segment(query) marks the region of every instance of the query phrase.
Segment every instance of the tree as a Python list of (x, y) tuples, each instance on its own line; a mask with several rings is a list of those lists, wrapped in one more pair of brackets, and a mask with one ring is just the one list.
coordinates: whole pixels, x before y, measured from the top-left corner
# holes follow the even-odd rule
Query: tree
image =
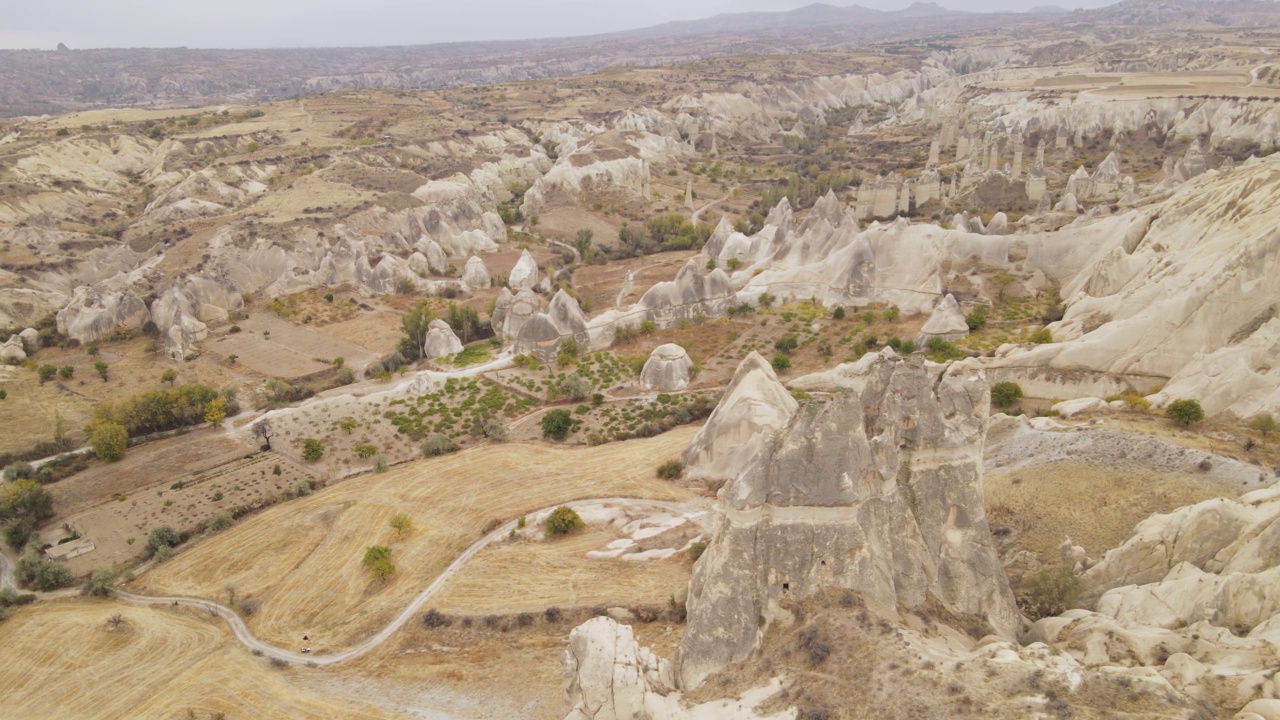
[(263, 418), (253, 425), (251, 429), (252, 435), (260, 439), (264, 450), (271, 450), (271, 438), (274, 433), (270, 420), (267, 418)]
[(64, 380), (70, 380), (74, 375), (74, 368), (71, 366), (62, 366), (58, 371), (59, 377)]
[(217, 398), (207, 403), (204, 420), (212, 426), (220, 425), (226, 417), (226, 402), (221, 398)]
[(451, 302), (446, 313), (445, 321), (464, 344), (470, 342), (479, 332), (482, 326), (477, 311), (473, 308)]
[(67, 566), (60, 562), (43, 562), (40, 567), (34, 583), (39, 590), (46, 592), (52, 591), (71, 584), (74, 579), (73, 574)]
[(400, 353), (408, 361), (416, 360), (421, 357), (422, 351), (429, 328), (430, 322), (436, 318), (427, 301), (423, 300), (402, 318), (402, 331), (404, 335), (398, 349)]
[(412, 531), (414, 526), (410, 517), (403, 513), (399, 513), (392, 518), (389, 525), (395, 530), (398, 536), (404, 535), (406, 533)]
[(149, 532), (147, 543), (144, 550), (144, 557), (151, 557), (157, 555), (162, 549), (171, 548), (177, 545), (181, 542), (181, 536), (168, 525), (162, 525), (156, 527)]
[(1268, 413), (1262, 413), (1252, 417), (1249, 423), (1249, 427), (1253, 430), (1260, 433), (1264, 438), (1276, 430), (1277, 425), (1276, 421), (1272, 415)]
[(81, 594), (87, 596), (106, 597), (111, 595), (117, 578), (115, 570), (109, 566), (98, 567), (93, 571), (82, 587)]
[(361, 564), (368, 569), (379, 582), (385, 582), (395, 571), (395, 566), (390, 562), (391, 548), (387, 546), (368, 546)]
[(325, 448), (324, 444), (319, 440), (312, 438), (306, 438), (303, 443), (302, 458), (310, 462), (314, 462), (320, 460), (323, 455)]
[(556, 409), (548, 412), (541, 418), (541, 428), (543, 437), (555, 440), (564, 440), (572, 429), (573, 420), (569, 410)]
[(966, 323), (969, 330), (974, 331), (983, 327), (987, 322), (987, 307), (984, 305), (979, 305), (966, 316)]
[(1179, 425), (1186, 427), (1198, 423), (1204, 419), (1204, 412), (1198, 401), (1191, 399), (1174, 400), (1167, 406), (1165, 415)]
[(108, 366), (106, 362), (98, 359), (94, 364), (95, 369), (105, 383), (108, 379)]
[(593, 231), (589, 229), (580, 229), (576, 234), (574, 240), (574, 246), (581, 260), (585, 262), (589, 259), (592, 247)]
[(678, 460), (672, 459), (661, 464), (656, 468), (656, 473), (659, 478), (671, 480), (679, 478), (683, 473), (684, 468), (682, 463)]
[(32, 520), (28, 518), (21, 518), (8, 525), (5, 529), (5, 541), (13, 550), (21, 550), (31, 540), (34, 529), (34, 524)]
[(122, 613), (115, 613), (108, 617), (107, 624), (110, 630), (114, 632), (119, 629), (124, 620)]
[(1018, 384), (1006, 381), (996, 383), (992, 388), (991, 394), (992, 402), (999, 407), (1008, 407), (1014, 404), (1023, 396), (1023, 392)]
[(585, 527), (585, 523), (577, 512), (566, 506), (556, 507), (544, 522), (544, 529), (547, 534), (553, 536), (569, 534), (581, 528)]
[(1073, 607), (1077, 604), (1083, 585), (1082, 579), (1074, 573), (1070, 567), (1061, 565), (1054, 567), (1045, 567), (1036, 572), (1029, 581), (1028, 605), (1027, 613), (1036, 619), (1058, 615)]
[(89, 438), (89, 442), (96, 457), (109, 461), (116, 461), (122, 458), (127, 447), (128, 433), (122, 425), (110, 422), (94, 425)]
[(791, 364), (789, 357), (780, 351), (773, 356), (771, 363), (775, 371), (782, 372), (790, 368)]
[(57, 372), (57, 368), (53, 365), (45, 364), (38, 367), (38, 375), (40, 384), (43, 384), (54, 378)]
[(35, 522), (53, 516), (52, 496), (49, 491), (39, 485), (34, 478), (17, 478), (0, 487), (0, 518), (27, 518)]
[(172, 386), (176, 380), (178, 375), (177, 371), (173, 369), (167, 369), (162, 374), (160, 378), (161, 382), (166, 383)]

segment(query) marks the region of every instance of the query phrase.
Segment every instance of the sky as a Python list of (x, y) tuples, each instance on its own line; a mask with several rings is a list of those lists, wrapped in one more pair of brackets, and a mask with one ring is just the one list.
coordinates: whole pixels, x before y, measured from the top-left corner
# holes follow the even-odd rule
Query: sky
[[(244, 48), (407, 45), (465, 41), (557, 37), (618, 31), (733, 12), (786, 10), (810, 4), (811, 0), (410, 0), (109, 0), (0, 0), (0, 48), (53, 49), (60, 42), (71, 48), (138, 47)], [(979, 11), (1021, 11), (1037, 5), (1055, 4), (1068, 8), (1107, 5), (1110, 0), (942, 0), (939, 4), (951, 9)], [(912, 0), (860, 0), (859, 5), (885, 10), (904, 8)], [(826, 0), (832, 4), (847, 5), (853, 0)]]

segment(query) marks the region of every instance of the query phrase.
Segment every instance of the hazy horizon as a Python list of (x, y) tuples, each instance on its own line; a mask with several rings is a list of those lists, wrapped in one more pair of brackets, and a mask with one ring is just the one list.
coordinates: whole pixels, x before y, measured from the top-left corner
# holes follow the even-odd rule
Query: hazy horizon
[[(518, 3), (511, 0), (473, 0), (467, 4), (394, 0), (370, 0), (355, 6), (341, 0), (315, 0), (305, 3), (228, 0), (217, 5), (218, 15), (210, 17), (204, 8), (182, 0), (121, 0), (111, 3), (65, 0), (42, 4), (2, 0), (0, 10), (6, 21), (0, 32), (0, 49), (53, 49), (62, 42), (72, 49), (125, 48), (261, 49), (419, 45), (454, 42), (498, 41), (583, 36), (637, 29), (675, 21), (700, 19), (726, 13), (791, 10), (811, 4), (814, 0), (651, 0), (646, 3), (616, 3), (585, 0), (546, 0)], [(1050, 0), (951, 0), (939, 3), (949, 9), (976, 12), (1018, 12), (1045, 5), (1058, 5), (1067, 9), (1108, 5), (1111, 0), (1075, 0), (1061, 3)], [(881, 10), (896, 10), (909, 6), (913, 0), (863, 0), (855, 4)], [(837, 1), (828, 4), (846, 6), (854, 3)]]

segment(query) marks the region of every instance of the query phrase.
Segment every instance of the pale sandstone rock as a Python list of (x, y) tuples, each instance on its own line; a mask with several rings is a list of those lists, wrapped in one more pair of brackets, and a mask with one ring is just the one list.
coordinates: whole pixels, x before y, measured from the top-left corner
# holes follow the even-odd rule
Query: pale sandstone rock
[(932, 312), (922, 328), (915, 341), (917, 346), (923, 348), (931, 338), (937, 337), (946, 341), (952, 341), (966, 337), (969, 330), (965, 315), (952, 294), (947, 294), (939, 302)]
[(483, 260), (477, 256), (472, 255), (467, 261), (462, 273), (461, 280), (468, 287), (474, 289), (484, 289), (489, 288), (492, 282), (490, 274)]
[(442, 320), (434, 319), (429, 324), (429, 329), (423, 345), (423, 357), (432, 359), (458, 353), (463, 349), (463, 345), (450, 326)]
[(787, 423), (799, 404), (779, 381), (770, 364), (754, 350), (742, 361), (712, 414), (682, 451), (682, 459), (689, 476), (729, 479), (737, 476), (752, 460), (771, 435)]
[(517, 292), (526, 289), (533, 289), (539, 281), (539, 273), (537, 263), (527, 250), (522, 251), (521, 255), (508, 276), (508, 287)]
[(978, 617), (998, 636), (1014, 638), (1021, 620), (991, 540), (984, 513), (981, 489), (981, 455), (989, 402), (988, 384), (974, 361), (937, 366), (916, 355), (903, 359), (890, 351), (796, 381), (805, 390), (831, 393), (830, 399), (802, 405), (754, 461), (720, 491), (721, 516), (713, 541), (695, 567), (689, 595), (689, 622), (675, 661), (681, 687), (695, 687), (711, 674), (751, 654), (771, 621), (780, 616), (778, 603), (788, 597), (803, 598), (830, 586), (853, 589), (879, 608), (917, 608), (932, 598), (954, 613)]
[(646, 390), (664, 392), (670, 392), (684, 389), (689, 383), (692, 377), (693, 363), (684, 348), (669, 342), (654, 349), (644, 365), (641, 374), (641, 384)]

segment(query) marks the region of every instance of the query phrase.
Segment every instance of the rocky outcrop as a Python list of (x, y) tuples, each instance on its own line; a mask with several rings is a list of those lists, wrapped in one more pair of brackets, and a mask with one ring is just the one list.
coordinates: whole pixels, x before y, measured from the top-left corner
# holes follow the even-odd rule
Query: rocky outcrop
[(485, 289), (491, 286), (492, 282), (490, 274), (487, 267), (482, 259), (473, 255), (467, 261), (462, 273), (461, 279), (464, 285), (471, 289)]
[(681, 320), (694, 320), (698, 315), (711, 316), (723, 314), (732, 301), (734, 296), (728, 276), (718, 268), (705, 275), (699, 271), (697, 263), (691, 259), (680, 270), (673, 281), (660, 282), (651, 287), (637, 303), (637, 308), (648, 319), (663, 327), (672, 325)]
[[(531, 353), (546, 361), (554, 357), (562, 341), (573, 340), (582, 350), (591, 347), (586, 317), (575, 299), (563, 290), (559, 290), (552, 299), (546, 312), (533, 314), (521, 326), (515, 338), (515, 349), (517, 353)], [(518, 300), (511, 305), (512, 311), (520, 304)]]
[(429, 329), (423, 345), (423, 357), (431, 359), (458, 353), (463, 349), (463, 345), (450, 326), (442, 320), (434, 319), (429, 324)]
[(932, 312), (922, 328), (915, 341), (917, 347), (924, 347), (929, 340), (936, 337), (946, 341), (951, 341), (963, 338), (968, 335), (968, 326), (966, 318), (958, 303), (952, 294), (946, 294)]
[(728, 479), (736, 477), (750, 463), (774, 432), (786, 425), (798, 407), (797, 401), (779, 381), (771, 365), (754, 350), (738, 366), (731, 381), (712, 414), (682, 451), (682, 459), (689, 476)]
[(652, 391), (669, 392), (681, 390), (687, 387), (692, 377), (693, 363), (686, 350), (679, 345), (668, 343), (655, 348), (643, 366), (641, 374), (641, 384), (644, 389)]
[(541, 299), (529, 289), (522, 290), (513, 296), (509, 289), (504, 287), (499, 293), (491, 319), (491, 326), (498, 337), (507, 342), (514, 342), (529, 319), (542, 311)]
[(118, 329), (130, 330), (140, 328), (150, 317), (150, 313), (142, 300), (130, 290), (112, 290), (96, 286), (82, 286), (76, 289), (70, 301), (56, 316), (58, 331), (80, 342), (90, 342), (98, 340)]
[(22, 339), (16, 333), (8, 338), (3, 344), (0, 344), (0, 362), (12, 364), (16, 364), (21, 362), (27, 358), (27, 356)]
[(677, 679), (682, 687), (696, 687), (708, 676), (748, 656), (772, 623), (784, 620), (787, 599), (802, 599), (828, 588), (847, 588), (883, 609), (920, 609), (935, 603), (953, 615), (971, 618), (988, 633), (1013, 638), (1021, 622), (985, 520), (981, 480), (981, 456), (990, 396), (986, 379), (974, 360), (939, 367), (916, 355), (903, 359), (889, 350), (796, 382), (805, 389), (830, 395), (801, 406), (772, 441), (761, 443), (760, 455), (721, 491), (718, 507), (722, 514), (713, 539), (695, 568), (688, 600), (688, 624), (676, 658)]
[(637, 643), (630, 628), (605, 617), (597, 617), (574, 629), (570, 634), (568, 646), (564, 653), (565, 697), (572, 708), (565, 720), (630, 720), (649, 716), (646, 710), (646, 695), (667, 695), (673, 687), (670, 664)]
[(539, 282), (539, 273), (537, 263), (527, 250), (522, 251), (519, 258), (509, 274), (507, 286), (515, 291), (526, 290), (532, 290)]

